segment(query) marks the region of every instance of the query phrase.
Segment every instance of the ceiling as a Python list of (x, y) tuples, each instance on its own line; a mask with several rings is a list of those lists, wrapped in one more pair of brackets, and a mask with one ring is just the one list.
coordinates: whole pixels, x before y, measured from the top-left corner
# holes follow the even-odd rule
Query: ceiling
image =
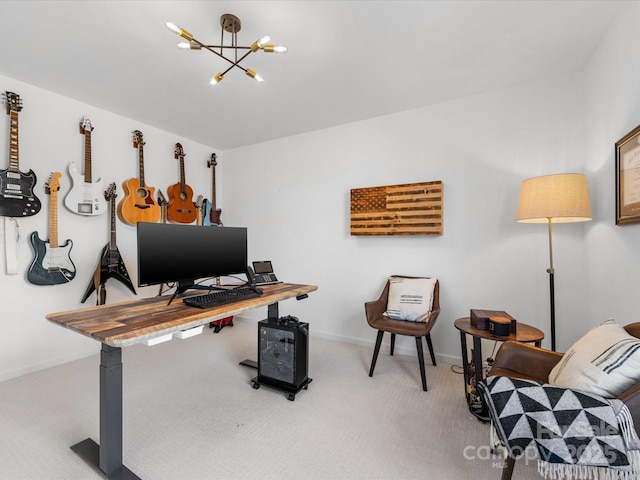
[[(223, 150), (317, 130), (576, 71), (584, 67), (624, 1), (451, 1), (353, 1), (96, 1), (5, 1), (0, 2), (1, 29), (0, 70), (1, 74)], [(264, 76), (264, 83), (255, 82), (237, 68), (229, 72), (221, 83), (210, 87), (209, 79), (228, 65), (209, 51), (181, 51), (174, 46), (181, 39), (163, 26), (168, 20), (186, 29), (206, 45), (220, 42), (220, 15), (224, 13), (233, 13), (243, 22), (238, 44), (247, 45), (267, 33), (273, 43), (286, 44), (289, 50), (284, 56), (255, 52), (242, 63)]]

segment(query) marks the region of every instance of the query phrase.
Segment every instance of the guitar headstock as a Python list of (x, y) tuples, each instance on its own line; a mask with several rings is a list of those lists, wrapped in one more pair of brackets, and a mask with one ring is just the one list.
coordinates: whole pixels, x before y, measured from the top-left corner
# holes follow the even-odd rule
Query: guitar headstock
[(104, 194), (105, 201), (109, 201), (116, 198), (117, 196), (116, 190), (116, 186), (115, 182), (111, 182)]
[(22, 101), (20, 97), (16, 94), (12, 92), (6, 91), (3, 95), (3, 100), (6, 106), (6, 113), (10, 115), (10, 112), (20, 112), (22, 108)]
[(50, 194), (53, 192), (57, 192), (60, 188), (60, 183), (59, 181), (61, 177), (61, 172), (53, 172), (45, 184), (45, 193)]
[(80, 123), (80, 133), (85, 135), (93, 130), (90, 119), (86, 117), (83, 117), (83, 119)]
[(143, 140), (143, 135), (141, 131), (137, 130), (136, 130), (132, 132), (133, 134), (133, 144), (134, 148), (137, 148), (142, 147), (145, 143)]
[(213, 167), (217, 166), (217, 158), (216, 153), (212, 153), (211, 155), (211, 159), (207, 161), (207, 166), (209, 169), (212, 165)]
[(161, 190), (159, 190), (158, 189), (157, 194), (158, 205), (162, 207), (163, 206), (167, 204), (167, 201)]
[(203, 205), (203, 195), (198, 195), (196, 202), (196, 207), (199, 209), (201, 209)]
[(183, 149), (182, 145), (180, 143), (176, 143), (175, 146), (174, 154), (174, 158), (179, 160), (183, 160), (185, 155)]

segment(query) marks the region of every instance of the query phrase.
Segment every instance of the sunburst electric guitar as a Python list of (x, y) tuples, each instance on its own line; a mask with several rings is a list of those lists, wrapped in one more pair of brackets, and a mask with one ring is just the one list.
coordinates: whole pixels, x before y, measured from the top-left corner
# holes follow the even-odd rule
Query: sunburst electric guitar
[(217, 163), (216, 154), (212, 152), (211, 159), (207, 161), (207, 167), (212, 169), (212, 201), (205, 199), (204, 214), (203, 224), (206, 226), (210, 226), (215, 225), (222, 226), (221, 217), (221, 209), (216, 207), (216, 169)]
[(99, 262), (92, 279), (89, 284), (80, 302), (84, 303), (94, 290), (97, 292), (97, 305), (103, 305), (106, 301), (106, 292), (105, 283), (110, 278), (114, 278), (124, 285), (135, 295), (136, 292), (116, 243), (116, 210), (115, 199), (117, 196), (115, 183), (111, 183), (104, 193), (104, 200), (110, 204), (110, 240), (105, 246), (102, 251)]
[(197, 211), (196, 214), (196, 225), (201, 226), (203, 225), (203, 220), (204, 202), (203, 197), (202, 195), (198, 195), (196, 202), (195, 201)]
[(139, 177), (130, 179), (122, 183), (125, 194), (122, 200), (119, 202), (117, 212), (121, 221), (130, 225), (134, 225), (140, 222), (149, 222), (154, 223), (158, 222), (161, 213), (160, 208), (153, 198), (155, 188), (146, 185), (144, 179), (144, 165), (143, 148), (144, 144), (142, 132), (136, 129), (133, 133), (133, 146), (138, 149)]
[(167, 190), (169, 201), (167, 205), (167, 216), (169, 221), (180, 223), (192, 223), (196, 220), (197, 214), (197, 208), (193, 200), (193, 191), (191, 187), (185, 183), (184, 153), (182, 145), (176, 142), (174, 154), (175, 159), (178, 159), (180, 164), (180, 182), (169, 186)]
[(34, 259), (27, 272), (27, 280), (31, 283), (37, 285), (54, 285), (70, 282), (76, 276), (76, 268), (70, 257), (70, 253), (72, 246), (72, 241), (68, 240), (60, 247), (58, 243), (58, 192), (60, 188), (60, 173), (55, 171), (45, 185), (45, 191), (50, 197), (49, 241), (44, 241), (39, 238), (37, 231), (32, 232), (30, 239), (35, 253)]
[(37, 214), (41, 208), (41, 202), (32, 192), (37, 180), (35, 173), (31, 169), (26, 173), (21, 172), (19, 168), (19, 139), (18, 114), (22, 108), (22, 101), (18, 95), (12, 92), (6, 91), (3, 95), (6, 106), (6, 113), (10, 115), (9, 136), (9, 169), (0, 170), (0, 216), (13, 217), (25, 217)]
[(84, 174), (80, 173), (75, 162), (70, 163), (68, 170), (72, 181), (72, 187), (66, 196), (64, 202), (65, 206), (72, 212), (81, 215), (99, 215), (105, 213), (107, 209), (107, 204), (102, 194), (103, 190), (103, 183), (101, 179), (92, 182), (92, 175), (91, 137), (93, 128), (89, 119), (85, 117), (80, 123), (79, 132), (84, 135), (85, 142), (84, 167)]
[(160, 207), (161, 211), (161, 214), (160, 223), (166, 224), (167, 222), (167, 211), (166, 207), (167, 205), (167, 201), (161, 190), (158, 190), (157, 195), (157, 202)]

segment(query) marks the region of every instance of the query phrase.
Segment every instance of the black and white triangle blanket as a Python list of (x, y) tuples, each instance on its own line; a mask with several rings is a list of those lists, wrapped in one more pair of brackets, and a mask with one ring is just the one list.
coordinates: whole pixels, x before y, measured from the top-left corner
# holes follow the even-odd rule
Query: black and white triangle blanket
[(499, 439), (509, 455), (516, 457), (525, 455), (529, 458), (538, 458), (538, 472), (547, 479), (563, 478), (572, 479), (640, 479), (640, 441), (636, 433), (630, 413), (624, 403), (616, 399), (608, 399), (595, 395), (528, 380), (493, 375), (479, 385)]

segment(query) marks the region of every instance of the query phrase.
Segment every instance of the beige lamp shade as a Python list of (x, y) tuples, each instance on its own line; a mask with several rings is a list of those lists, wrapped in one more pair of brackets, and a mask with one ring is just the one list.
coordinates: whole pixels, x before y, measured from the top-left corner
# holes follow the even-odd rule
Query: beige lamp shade
[(516, 220), (522, 223), (546, 223), (550, 221), (554, 223), (567, 223), (588, 221), (592, 219), (592, 214), (590, 205), (587, 180), (584, 174), (567, 173), (528, 178), (522, 182)]

